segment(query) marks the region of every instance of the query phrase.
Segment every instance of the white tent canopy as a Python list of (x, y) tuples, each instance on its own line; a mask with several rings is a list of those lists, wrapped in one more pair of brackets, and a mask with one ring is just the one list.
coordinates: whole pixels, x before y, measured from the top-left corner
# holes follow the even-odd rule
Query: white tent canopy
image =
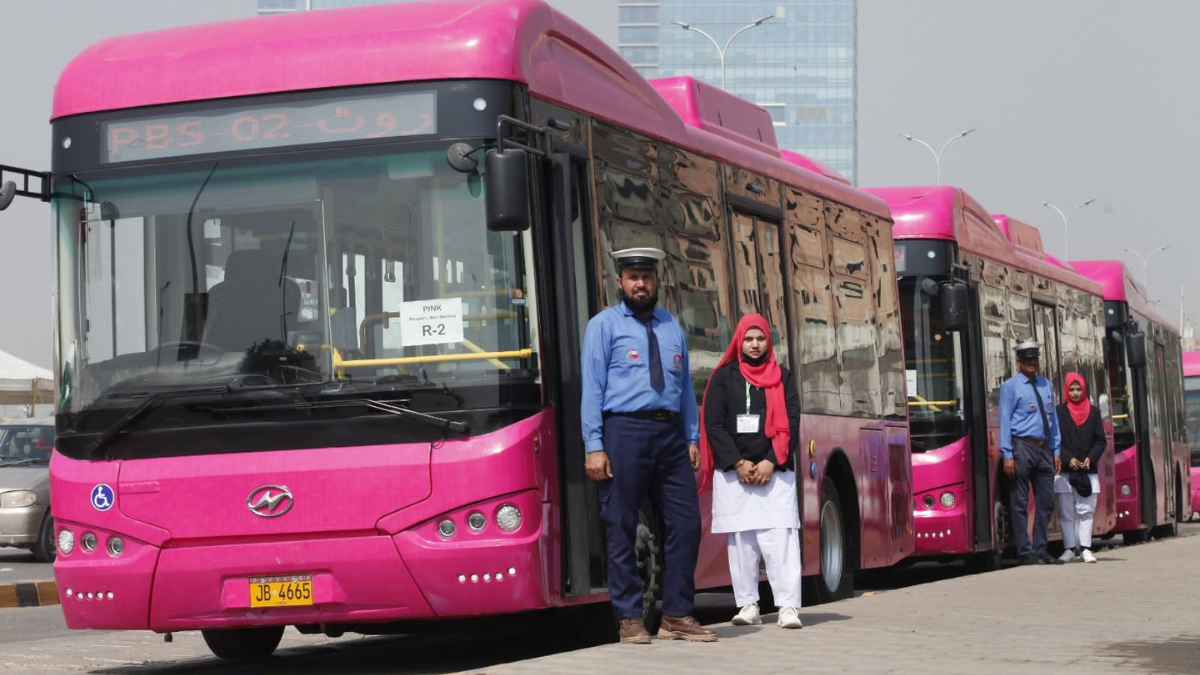
[(0, 350), (0, 405), (20, 405), (44, 403), (52, 403), (54, 399), (54, 386), (53, 375), (50, 370), (36, 366)]

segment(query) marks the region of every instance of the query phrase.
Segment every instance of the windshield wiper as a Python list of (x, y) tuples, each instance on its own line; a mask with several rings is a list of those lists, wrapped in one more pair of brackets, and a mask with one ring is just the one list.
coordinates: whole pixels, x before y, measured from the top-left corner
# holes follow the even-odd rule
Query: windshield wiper
[(343, 407), (364, 407), (421, 422), (446, 430), (462, 433), (467, 432), (468, 426), (465, 422), (448, 419), (412, 410), (404, 407), (373, 399), (364, 398), (331, 401), (305, 402), (299, 402), (295, 404), (296, 409), (336, 408)]
[(23, 466), (41, 463), (49, 463), (49, 458), (25, 458), (27, 459), (7, 460), (0, 460), (0, 467), (6, 467)]

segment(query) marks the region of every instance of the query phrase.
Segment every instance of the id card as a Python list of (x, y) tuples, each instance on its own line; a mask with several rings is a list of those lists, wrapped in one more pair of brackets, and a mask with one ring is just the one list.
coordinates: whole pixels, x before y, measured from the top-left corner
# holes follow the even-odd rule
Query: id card
[(742, 434), (753, 433), (757, 433), (759, 429), (759, 420), (760, 416), (756, 414), (741, 414), (737, 416), (737, 433)]

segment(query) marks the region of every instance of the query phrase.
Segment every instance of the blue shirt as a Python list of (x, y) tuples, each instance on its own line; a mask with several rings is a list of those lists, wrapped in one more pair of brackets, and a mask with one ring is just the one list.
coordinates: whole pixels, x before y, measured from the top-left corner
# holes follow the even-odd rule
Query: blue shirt
[(659, 345), (665, 385), (661, 394), (651, 387), (648, 352), (649, 342), (645, 324), (635, 314), (622, 302), (599, 313), (587, 323), (582, 356), (582, 394), (581, 415), (583, 438), (587, 452), (603, 450), (603, 412), (634, 412), (648, 410), (670, 410), (680, 414), (688, 443), (699, 443), (698, 415), (684, 333), (676, 321), (665, 309), (655, 308), (650, 321)]
[(1053, 401), (1053, 390), (1049, 381), (1040, 375), (1036, 376), (1036, 391), (1042, 398), (1049, 429), (1049, 439), (1044, 436), (1042, 419), (1034, 393), (1035, 387), (1030, 385), (1028, 377), (1019, 372), (1004, 382), (1000, 389), (999, 417), (1000, 431), (1000, 448), (1004, 459), (1011, 459), (1013, 455), (1013, 436), (1036, 438), (1045, 440), (1048, 447), (1052, 448), (1055, 458), (1060, 455), (1061, 436), (1055, 407)]

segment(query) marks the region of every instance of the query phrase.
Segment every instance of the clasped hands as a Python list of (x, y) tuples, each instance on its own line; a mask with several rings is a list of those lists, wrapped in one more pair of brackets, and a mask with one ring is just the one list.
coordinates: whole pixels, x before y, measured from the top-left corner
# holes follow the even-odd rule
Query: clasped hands
[(1090, 470), (1090, 457), (1081, 462), (1075, 458), (1070, 459), (1069, 468), (1073, 470)]
[(769, 481), (776, 467), (768, 458), (756, 463), (741, 458), (735, 466), (738, 476), (739, 483), (750, 485), (766, 485)]

